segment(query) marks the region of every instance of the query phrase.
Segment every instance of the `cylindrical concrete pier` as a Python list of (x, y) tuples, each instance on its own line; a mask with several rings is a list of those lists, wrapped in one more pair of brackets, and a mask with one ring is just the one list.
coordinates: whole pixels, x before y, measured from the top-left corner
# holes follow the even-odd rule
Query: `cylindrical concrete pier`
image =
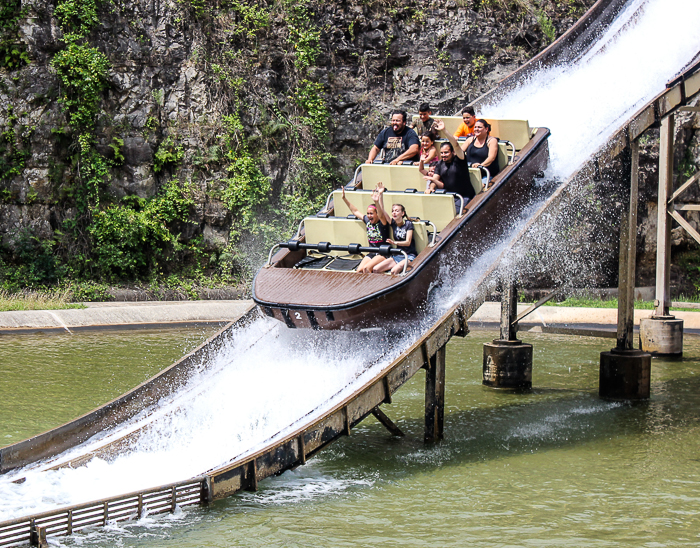
[(613, 349), (609, 352), (602, 352), (600, 359), (599, 395), (603, 398), (621, 400), (641, 400), (650, 398), (651, 354), (637, 350), (625, 350)]
[(673, 316), (652, 316), (640, 319), (640, 328), (639, 337), (641, 350), (650, 353), (654, 356), (682, 356), (683, 352), (683, 319), (677, 319)]
[(532, 365), (533, 347), (529, 344), (524, 344), (519, 340), (506, 340), (496, 339), (491, 343), (485, 343), (483, 355), (483, 385), (494, 388), (507, 389), (530, 389), (532, 385)]

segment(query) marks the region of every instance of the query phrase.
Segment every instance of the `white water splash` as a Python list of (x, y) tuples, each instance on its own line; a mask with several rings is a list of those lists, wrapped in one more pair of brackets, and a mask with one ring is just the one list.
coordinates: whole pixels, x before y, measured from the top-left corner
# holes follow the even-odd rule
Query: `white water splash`
[(551, 163), (555, 175), (566, 179), (604, 144), (628, 118), (664, 89), (666, 84), (700, 51), (700, 3), (696, 0), (632, 0), (592, 49), (573, 62), (540, 71), (513, 91), (491, 104), (484, 105), (481, 109), (490, 118), (530, 119), (531, 125), (549, 127), (552, 133), (550, 140)]

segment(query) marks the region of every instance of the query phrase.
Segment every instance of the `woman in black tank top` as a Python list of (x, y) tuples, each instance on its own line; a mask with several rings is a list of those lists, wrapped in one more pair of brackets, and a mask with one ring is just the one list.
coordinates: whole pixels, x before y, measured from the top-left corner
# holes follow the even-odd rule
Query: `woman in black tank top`
[(498, 142), (496, 138), (490, 136), (491, 125), (482, 119), (478, 119), (474, 126), (474, 135), (467, 143), (465, 151), (466, 159), (470, 167), (478, 167), (482, 166), (487, 168), (492, 178), (499, 173), (499, 169), (497, 160), (498, 148)]

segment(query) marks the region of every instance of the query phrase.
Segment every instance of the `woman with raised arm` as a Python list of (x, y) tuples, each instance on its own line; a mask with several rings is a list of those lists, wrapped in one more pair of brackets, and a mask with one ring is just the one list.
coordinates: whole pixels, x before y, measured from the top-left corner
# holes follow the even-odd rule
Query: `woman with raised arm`
[[(409, 220), (404, 207), (402, 204), (392, 204), (391, 218), (384, 209), (383, 198), (383, 194), (380, 194), (379, 199), (377, 203), (379, 214), (389, 221), (393, 231), (394, 239), (388, 238), (387, 242), (395, 246), (403, 251), (407, 254), (409, 264), (416, 258), (417, 252), (413, 237), (414, 233), (414, 224)], [(390, 270), (392, 274), (396, 275), (403, 271), (406, 258), (402, 255), (395, 255), (385, 259), (374, 267), (373, 271), (378, 273)]]
[[(460, 195), (464, 199), (463, 204), (466, 205), (469, 200), (474, 197), (476, 193), (471, 183), (469, 175), (469, 166), (466, 160), (464, 152), (459, 146), (454, 136), (444, 131), (445, 125), (443, 120), (437, 120), (433, 126), (434, 130), (445, 133), (448, 141), (443, 143), (440, 148), (440, 159), (433, 175), (423, 174), (428, 184), (428, 188), (424, 191), (428, 195), (438, 189), (444, 189), (448, 192)], [(458, 196), (455, 196), (455, 206), (458, 214), (461, 201)]]
[(485, 167), (489, 171), (491, 179), (499, 173), (499, 168), (497, 160), (498, 148), (498, 140), (490, 135), (491, 126), (483, 119), (478, 119), (474, 125), (473, 134), (461, 145), (465, 152), (467, 161), (470, 167)]
[[(380, 181), (381, 191), (379, 187), (373, 192), (372, 197), (375, 203), (368, 206), (366, 215), (364, 215), (349, 201), (345, 195), (345, 188), (342, 189), (342, 199), (355, 217), (365, 222), (367, 228), (368, 246), (379, 248), (379, 246), (386, 243), (389, 236), (389, 225), (384, 215), (379, 215), (378, 207), (377, 205), (384, 191), (383, 185)], [(373, 267), (382, 262), (385, 258), (377, 253), (370, 253), (362, 259), (357, 268), (358, 272), (368, 273), (372, 272)]]

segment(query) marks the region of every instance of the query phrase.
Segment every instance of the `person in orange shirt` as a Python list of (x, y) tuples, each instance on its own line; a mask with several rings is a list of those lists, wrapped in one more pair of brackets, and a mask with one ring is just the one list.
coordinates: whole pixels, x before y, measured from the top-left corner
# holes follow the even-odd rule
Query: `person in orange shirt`
[(462, 111), (463, 124), (461, 123), (457, 131), (454, 135), (456, 138), (463, 137), (467, 137), (473, 133), (474, 124), (476, 123), (477, 117), (476, 119), (474, 108), (470, 106), (466, 106)]

